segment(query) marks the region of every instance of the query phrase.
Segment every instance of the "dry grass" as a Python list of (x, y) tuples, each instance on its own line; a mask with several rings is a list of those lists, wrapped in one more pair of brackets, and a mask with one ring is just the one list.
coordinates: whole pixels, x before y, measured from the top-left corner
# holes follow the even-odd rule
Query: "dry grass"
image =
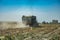
[[(28, 28), (15, 28), (15, 29), (0, 30), (0, 35), (2, 36), (3, 35), (3, 36), (9, 35), (12, 36), (13, 39), (13, 36), (12, 35), (17, 36), (17, 37), (21, 37), (20, 39), (22, 40), (25, 40), (25, 39), (27, 40), (26, 38), (28, 38), (28, 40), (36, 40), (36, 37), (38, 37), (38, 39), (37, 40), (44, 40), (45, 37), (47, 40), (54, 40), (56, 35), (56, 40), (60, 40), (60, 39), (57, 39), (58, 36), (60, 38), (60, 24), (40, 24), (40, 27), (32, 27), (32, 30), (31, 27), (28, 27)], [(25, 36), (27, 35), (28, 37), (23, 38)], [(28, 37), (34, 37), (29, 39)], [(17, 36), (18, 35), (18, 36)], [(59, 36), (58, 35), (59, 35)], [(41, 38), (42, 37), (42, 38)], [(54, 38), (53, 37), (54, 37)], [(22, 38), (22, 39), (21, 38)], [(34, 39), (33, 39), (34, 38)]]

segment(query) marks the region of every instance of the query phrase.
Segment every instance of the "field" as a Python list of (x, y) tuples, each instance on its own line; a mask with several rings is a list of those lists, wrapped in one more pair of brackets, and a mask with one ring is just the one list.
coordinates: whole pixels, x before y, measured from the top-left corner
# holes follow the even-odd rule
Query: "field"
[(60, 40), (60, 24), (40, 24), (40, 26), (38, 27), (32, 27), (20, 28), (13, 28), (2, 30), (0, 30), (0, 40), (2, 39), (3, 40)]

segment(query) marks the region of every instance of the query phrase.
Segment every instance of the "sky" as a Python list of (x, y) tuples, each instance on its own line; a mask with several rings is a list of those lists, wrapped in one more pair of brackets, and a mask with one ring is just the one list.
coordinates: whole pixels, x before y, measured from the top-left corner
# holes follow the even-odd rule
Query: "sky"
[(49, 22), (50, 22), (54, 19), (59, 21), (60, 23), (60, 10), (59, 12), (60, 8), (60, 0), (0, 0), (0, 21), (18, 21), (18, 22), (22, 21), (22, 18), (20, 18), (24, 15), (28, 16), (33, 15), (37, 17), (37, 21), (40, 22), (44, 21)]

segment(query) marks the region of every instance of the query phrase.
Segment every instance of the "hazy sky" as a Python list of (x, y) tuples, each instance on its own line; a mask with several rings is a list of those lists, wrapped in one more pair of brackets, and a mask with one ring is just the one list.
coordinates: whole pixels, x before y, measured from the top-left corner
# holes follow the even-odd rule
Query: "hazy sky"
[(39, 22), (45, 21), (49, 22), (54, 19), (56, 19), (60, 21), (60, 0), (0, 0), (0, 21), (21, 21), (22, 14), (23, 15), (33, 15), (37, 16), (38, 23)]

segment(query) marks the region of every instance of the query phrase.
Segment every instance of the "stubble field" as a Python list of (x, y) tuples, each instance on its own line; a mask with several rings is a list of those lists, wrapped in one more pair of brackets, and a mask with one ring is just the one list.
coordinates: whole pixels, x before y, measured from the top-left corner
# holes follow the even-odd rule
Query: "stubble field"
[(20, 28), (14, 28), (2, 30), (0, 30), (0, 40), (2, 38), (4, 40), (60, 40), (60, 24), (40, 24), (40, 27), (32, 27)]

